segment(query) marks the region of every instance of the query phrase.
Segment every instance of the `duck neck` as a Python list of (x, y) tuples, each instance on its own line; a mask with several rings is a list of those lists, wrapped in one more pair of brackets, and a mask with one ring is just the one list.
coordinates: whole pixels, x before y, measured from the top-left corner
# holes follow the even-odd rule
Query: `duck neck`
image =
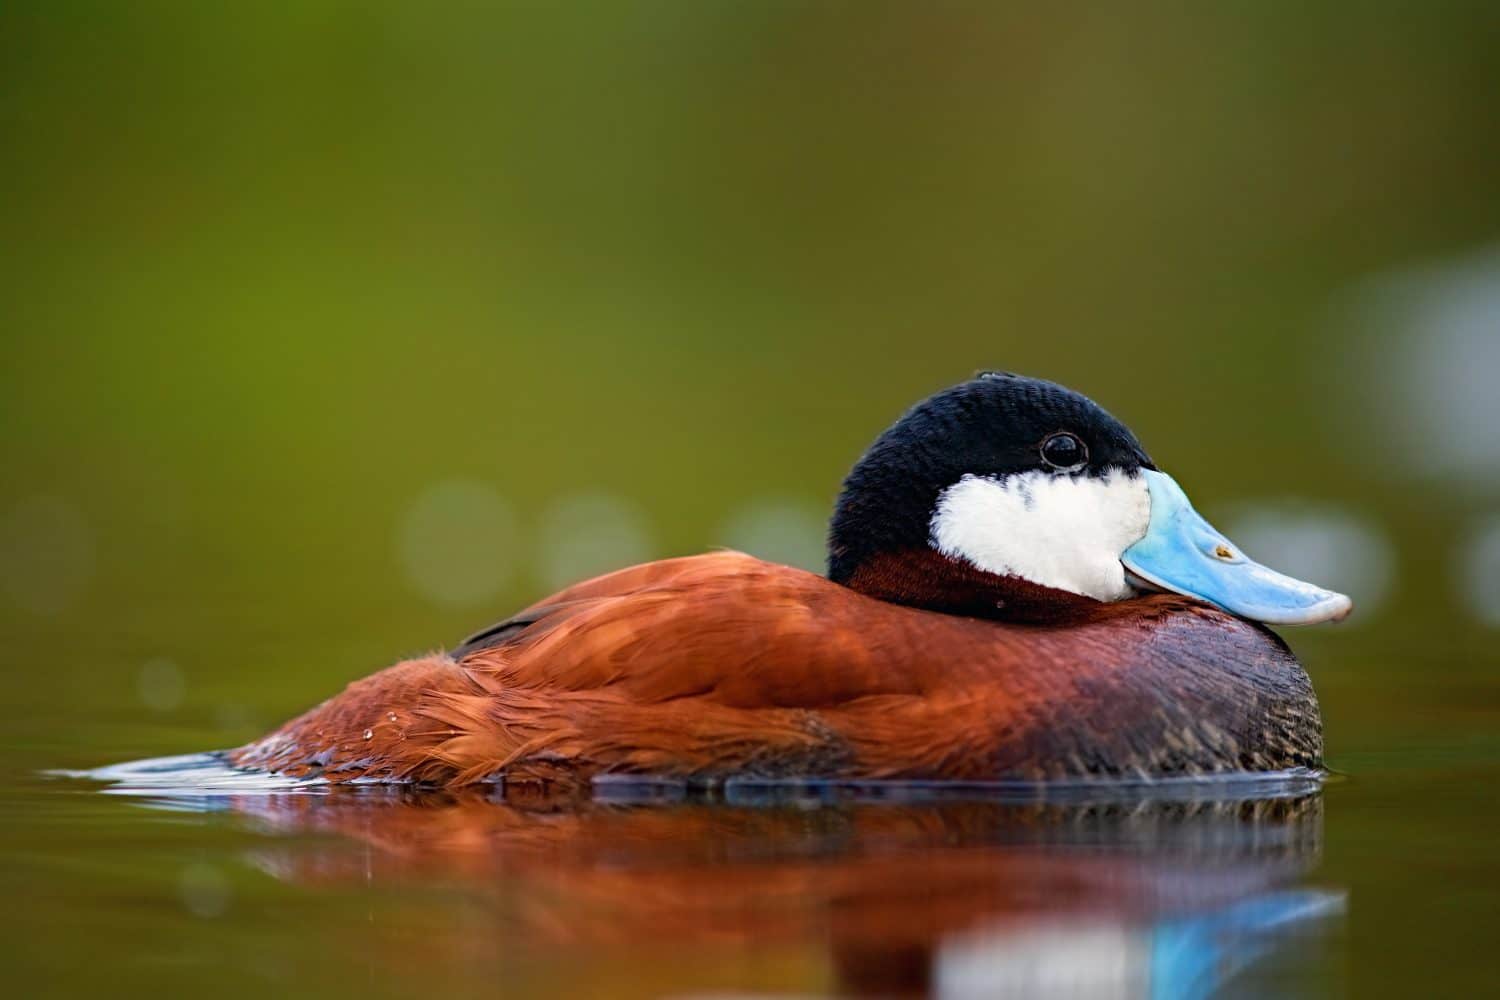
[(1094, 614), (1104, 605), (1096, 599), (1045, 586), (1014, 576), (991, 573), (926, 547), (890, 552), (878, 552), (866, 557), (842, 583), (856, 591), (883, 601), (951, 614), (1019, 622), (1064, 623)]

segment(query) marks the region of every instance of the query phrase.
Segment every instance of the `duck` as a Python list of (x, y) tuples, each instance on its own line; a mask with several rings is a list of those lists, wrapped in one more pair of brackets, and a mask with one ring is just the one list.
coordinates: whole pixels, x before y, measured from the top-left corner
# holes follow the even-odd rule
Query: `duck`
[(875, 440), (844, 479), (829, 525), (826, 576), (725, 550), (631, 566), (564, 588), (448, 649), (397, 663), (361, 680), (262, 738), (225, 754), (231, 767), (321, 781), (439, 786), (589, 787), (602, 780), (659, 779), (712, 787), (732, 780), (980, 783), (1139, 780), (1322, 769), (1322, 724), (1312, 682), (1287, 645), (1270, 627), (1339, 621), (1352, 610), (1348, 596), (1275, 572), (1251, 559), (1194, 510), (1181, 486), (1158, 468), (1128, 427), (1086, 396), (1052, 381), (988, 370), (916, 403)]

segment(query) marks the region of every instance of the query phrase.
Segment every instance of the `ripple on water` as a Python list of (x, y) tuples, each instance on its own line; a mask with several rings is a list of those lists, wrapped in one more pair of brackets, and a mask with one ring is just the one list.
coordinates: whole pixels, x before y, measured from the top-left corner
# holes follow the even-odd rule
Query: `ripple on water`
[[(857, 802), (908, 804), (953, 801), (991, 801), (999, 803), (1053, 802), (1059, 804), (1235, 801), (1300, 797), (1318, 792), (1324, 782), (1324, 772), (1304, 768), (1280, 771), (1114, 779), (1085, 779), (1043, 782), (1014, 780), (984, 781), (856, 780), (739, 777), (713, 783), (638, 775), (601, 775), (592, 781), (593, 798), (606, 802), (642, 804), (716, 800), (732, 805), (809, 805)], [(220, 753), (202, 753), (134, 761), (91, 770), (51, 772), (55, 775), (105, 783), (105, 794), (145, 797), (181, 808), (215, 809), (214, 801), (249, 795), (320, 794), (352, 786), (368, 791), (391, 790), (393, 786), (376, 782), (353, 782), (335, 786), (319, 778), (297, 778), (236, 768)]]

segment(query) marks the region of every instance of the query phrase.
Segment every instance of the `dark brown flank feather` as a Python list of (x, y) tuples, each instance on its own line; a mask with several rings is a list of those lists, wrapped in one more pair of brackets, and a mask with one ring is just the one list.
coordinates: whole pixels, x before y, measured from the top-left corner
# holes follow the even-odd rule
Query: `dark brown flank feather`
[[(510, 781), (578, 780), (602, 773), (637, 773), (714, 780), (733, 775), (977, 780), (1185, 774), (1320, 766), (1321, 740), (1317, 704), (1307, 677), (1285, 646), (1271, 632), (1188, 599), (1163, 594), (1110, 604), (1073, 600), (1063, 625), (1006, 623), (889, 604), (806, 572), (732, 552), (637, 566), (574, 586), (523, 612), (523, 623), (453, 658), (443, 653), (405, 662), (351, 685), (344, 692), (230, 756), (239, 766), (340, 780), (364, 778), (458, 785), (503, 777)], [(875, 592), (899, 594), (904, 572), (895, 563), (868, 578)]]

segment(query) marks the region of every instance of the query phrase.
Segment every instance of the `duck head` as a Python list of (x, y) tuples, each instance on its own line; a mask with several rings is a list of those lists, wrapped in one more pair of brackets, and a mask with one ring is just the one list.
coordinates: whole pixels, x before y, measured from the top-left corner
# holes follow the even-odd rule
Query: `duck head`
[(1348, 597), (1275, 572), (1251, 560), (1196, 512), (1175, 480), (1159, 470), (1127, 427), (1086, 397), (1055, 383), (1003, 373), (987, 373), (921, 401), (879, 437), (846, 478), (829, 531), (829, 578), (883, 600), (956, 613), (1020, 620), (1048, 620), (1160, 589), (1199, 599), (1243, 618), (1270, 624), (1307, 624), (1344, 618), (1352, 606)]

